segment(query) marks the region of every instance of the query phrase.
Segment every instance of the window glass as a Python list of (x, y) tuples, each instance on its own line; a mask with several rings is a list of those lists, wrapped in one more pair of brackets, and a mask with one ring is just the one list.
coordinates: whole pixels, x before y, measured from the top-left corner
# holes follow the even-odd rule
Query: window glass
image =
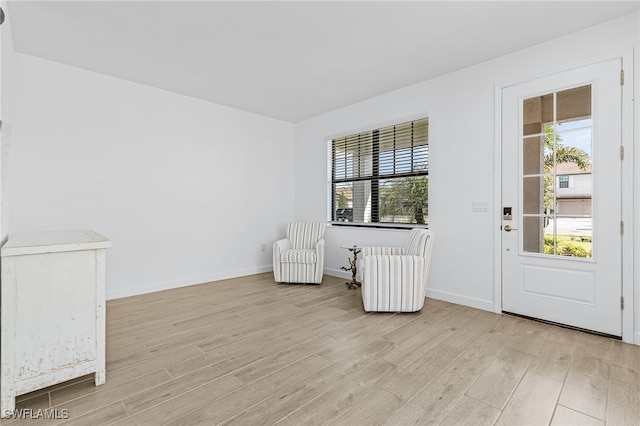
[(523, 100), (522, 161), (522, 252), (560, 256), (592, 258), (592, 231), (593, 217), (592, 164), (593, 160), (592, 143), (593, 120), (591, 116), (592, 92), (591, 84)]
[(332, 221), (338, 223), (365, 224), (373, 226), (380, 224), (409, 224), (428, 225), (428, 178), (429, 164), (428, 119), (425, 118), (331, 140), (331, 181), (330, 186), (332, 209)]

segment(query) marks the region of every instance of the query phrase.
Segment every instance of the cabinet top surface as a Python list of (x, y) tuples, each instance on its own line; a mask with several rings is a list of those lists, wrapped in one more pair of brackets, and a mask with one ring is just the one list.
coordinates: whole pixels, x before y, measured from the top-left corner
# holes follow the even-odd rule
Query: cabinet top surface
[(9, 237), (8, 241), (1, 247), (0, 254), (3, 256), (7, 256), (44, 253), (49, 252), (57, 252), (107, 248), (111, 246), (110, 240), (93, 231), (87, 230), (80, 230), (76, 231), (63, 231), (20, 233), (15, 234)]

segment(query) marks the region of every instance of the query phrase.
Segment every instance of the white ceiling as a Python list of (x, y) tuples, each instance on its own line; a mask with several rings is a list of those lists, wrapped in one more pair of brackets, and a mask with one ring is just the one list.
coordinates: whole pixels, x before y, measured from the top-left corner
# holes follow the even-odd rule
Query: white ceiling
[(299, 1), (282, 2), (262, 1), (49, 1), (9, 1), (7, 17), (11, 22), (15, 51), (28, 54), (294, 123), (341, 107), (496, 57), (639, 10), (640, 1), (437, 1), (387, 2)]

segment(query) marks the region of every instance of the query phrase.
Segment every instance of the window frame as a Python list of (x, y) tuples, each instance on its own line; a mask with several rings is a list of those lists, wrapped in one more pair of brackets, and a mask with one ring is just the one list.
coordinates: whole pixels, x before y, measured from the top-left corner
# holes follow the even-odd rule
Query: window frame
[[(380, 205), (381, 182), (403, 178), (426, 177), (428, 186), (430, 160), (429, 155), (429, 116), (425, 114), (416, 117), (332, 138), (327, 141), (328, 179), (328, 186), (327, 197), (328, 205), (327, 220), (331, 225), (356, 227), (408, 229), (417, 227), (428, 228), (428, 189), (424, 206), (426, 210), (424, 214), (427, 223), (393, 222), (381, 222)], [(344, 208), (338, 206), (338, 184), (361, 182), (370, 182), (371, 187), (369, 198), (378, 202), (371, 202), (371, 222), (341, 222), (337, 220), (337, 210)], [(352, 138), (359, 138), (370, 133), (371, 143), (371, 173), (363, 176), (358, 171), (358, 176), (336, 178), (336, 149), (337, 141), (343, 141), (345, 153), (347, 149), (347, 139)], [(400, 172), (396, 170), (396, 160), (398, 153), (407, 147), (396, 148), (396, 141), (395, 128), (408, 124), (412, 125), (425, 125), (425, 136), (422, 140), (414, 136), (412, 130), (410, 150), (410, 171)], [(380, 151), (380, 131), (387, 131), (392, 128), (394, 129), (393, 143), (394, 148), (390, 150)], [(393, 173), (381, 172), (380, 167), (382, 153), (391, 153)], [(425, 158), (424, 167), (419, 169), (414, 162), (414, 154), (422, 147), (426, 147), (421, 155)], [(348, 159), (342, 158), (343, 167), (347, 168)], [(362, 143), (358, 141), (357, 149), (362, 149)], [(349, 208), (353, 213), (353, 205)], [(414, 140), (418, 142), (414, 146)]]
[[(558, 175), (558, 188), (569, 188), (570, 180), (569, 175)], [(562, 185), (564, 184), (565, 186)]]

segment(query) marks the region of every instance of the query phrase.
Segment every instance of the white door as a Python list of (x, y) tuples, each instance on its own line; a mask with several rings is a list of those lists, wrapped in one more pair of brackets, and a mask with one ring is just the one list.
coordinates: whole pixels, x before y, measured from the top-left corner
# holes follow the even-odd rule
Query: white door
[(621, 337), (622, 254), (621, 241), (621, 60), (610, 60), (505, 88), (502, 93), (502, 269), (503, 311), (541, 319)]

